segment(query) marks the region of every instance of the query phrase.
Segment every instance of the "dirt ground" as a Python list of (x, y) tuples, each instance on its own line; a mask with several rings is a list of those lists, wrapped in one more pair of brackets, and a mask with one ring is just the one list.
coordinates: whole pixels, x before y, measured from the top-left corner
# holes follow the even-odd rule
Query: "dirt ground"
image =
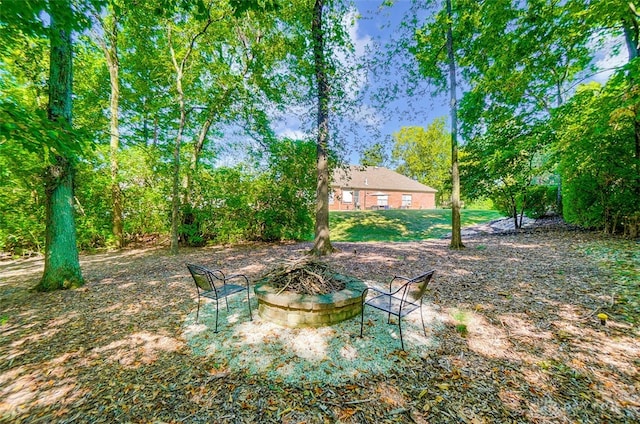
[[(86, 285), (81, 289), (51, 293), (32, 292), (43, 268), (42, 257), (0, 262), (0, 422), (93, 423), (105, 422), (206, 423), (539, 423), (640, 423), (640, 331), (615, 314), (616, 279), (584, 252), (586, 246), (599, 244), (601, 235), (548, 225), (509, 233), (479, 234), (463, 239), (467, 248), (452, 252), (446, 239), (407, 243), (336, 243), (340, 251), (326, 260), (338, 270), (368, 281), (383, 281), (396, 274), (411, 275), (432, 267), (437, 270), (428, 300), (443, 326), (428, 329), (436, 346), (414, 355), (422, 347), (408, 343), (407, 352), (395, 349), (381, 358), (395, 364), (390, 371), (363, 373), (347, 382), (289, 381), (232, 367), (227, 357), (195, 354), (185, 337), (185, 323), (193, 318), (197, 300), (195, 289), (184, 263), (191, 262), (247, 274), (252, 282), (284, 261), (302, 258), (310, 244), (246, 245), (182, 250), (178, 256), (171, 256), (166, 247), (149, 247), (81, 256)], [(221, 313), (221, 324), (226, 329), (236, 326)], [(604, 311), (611, 316), (603, 326), (596, 315)], [(381, 319), (375, 326), (387, 325)], [(225, 336), (223, 332), (206, 337)]]

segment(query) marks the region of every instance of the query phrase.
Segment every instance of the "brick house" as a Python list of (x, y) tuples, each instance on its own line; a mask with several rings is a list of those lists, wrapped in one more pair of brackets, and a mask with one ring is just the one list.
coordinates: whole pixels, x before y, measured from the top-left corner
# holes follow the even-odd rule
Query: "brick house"
[(339, 168), (334, 171), (329, 198), (329, 210), (406, 209), (435, 209), (435, 198), (436, 190), (384, 167), (367, 167), (351, 165), (346, 169)]

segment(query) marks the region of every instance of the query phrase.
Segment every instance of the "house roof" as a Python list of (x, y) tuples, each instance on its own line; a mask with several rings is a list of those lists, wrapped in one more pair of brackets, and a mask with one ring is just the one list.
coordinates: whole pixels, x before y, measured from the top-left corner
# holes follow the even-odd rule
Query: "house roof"
[(366, 167), (354, 165), (350, 165), (347, 169), (339, 168), (334, 171), (331, 186), (352, 189), (383, 191), (383, 190), (436, 193), (437, 190), (391, 170), (383, 167)]

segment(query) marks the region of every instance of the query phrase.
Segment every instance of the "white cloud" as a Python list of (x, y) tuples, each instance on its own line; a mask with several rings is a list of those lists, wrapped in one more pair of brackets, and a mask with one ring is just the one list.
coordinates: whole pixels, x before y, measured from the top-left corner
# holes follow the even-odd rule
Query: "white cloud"
[(362, 126), (372, 129), (379, 129), (386, 119), (377, 109), (363, 101), (362, 92), (369, 83), (369, 70), (366, 64), (369, 59), (370, 51), (374, 43), (372, 36), (362, 32), (360, 24), (360, 14), (357, 9), (352, 9), (343, 17), (342, 24), (348, 35), (353, 48), (351, 52), (340, 51), (335, 55), (347, 72), (344, 80), (338, 82), (344, 91), (345, 99), (350, 105), (346, 110), (342, 111), (350, 120)]
[(605, 40), (601, 48), (596, 52), (595, 59), (595, 64), (599, 72), (591, 79), (602, 84), (606, 83), (615, 70), (626, 63), (628, 60), (628, 56), (623, 35), (616, 37), (610, 37)]
[(304, 139), (310, 137), (310, 135), (306, 129), (309, 125), (309, 121), (311, 118), (308, 108), (303, 105), (290, 104), (286, 106), (285, 110), (276, 112), (272, 110), (273, 130), (278, 137), (284, 137), (294, 139)]
[[(370, 126), (379, 126), (384, 120), (375, 109), (365, 104), (360, 104), (359, 96), (361, 91), (366, 85), (368, 81), (368, 72), (366, 67), (359, 67), (360, 64), (364, 64), (367, 58), (367, 47), (373, 42), (370, 35), (364, 34), (360, 31), (359, 14), (356, 9), (351, 9), (343, 18), (341, 24), (346, 32), (353, 47), (352, 52), (345, 49), (336, 49), (333, 53), (335, 58), (346, 72), (341, 78), (331, 82), (342, 90), (346, 101), (350, 106), (345, 110), (340, 111), (340, 115), (347, 115), (348, 119)], [(313, 122), (315, 111), (315, 102), (312, 102), (312, 110), (308, 109), (309, 105), (303, 106), (291, 104), (287, 106), (285, 112), (271, 113), (274, 120), (274, 131), (278, 136), (298, 139), (313, 136), (309, 132), (309, 123)]]
[(350, 111), (353, 119), (362, 124), (372, 128), (378, 128), (383, 125), (386, 120), (377, 109), (370, 105), (362, 104)]
[(288, 138), (294, 140), (302, 140), (310, 137), (310, 135), (299, 129), (289, 128), (284, 128), (282, 131), (278, 132), (278, 135), (283, 138)]
[(346, 29), (353, 47), (353, 51), (348, 53), (343, 50), (336, 51), (336, 57), (345, 69), (351, 71), (346, 75), (347, 81), (340, 82), (344, 87), (348, 88), (345, 93), (350, 100), (354, 99), (368, 81), (368, 71), (366, 67), (360, 68), (356, 65), (365, 63), (367, 59), (367, 49), (372, 43), (372, 39), (370, 35), (362, 35), (359, 30), (360, 26), (358, 16), (360, 15), (356, 9), (352, 9), (343, 17), (342, 24)]
[(356, 58), (361, 58), (365, 56), (367, 47), (371, 45), (372, 41), (371, 35), (358, 36), (359, 24), (358, 18), (359, 14), (356, 10), (352, 10), (344, 17), (343, 23), (348, 29), (349, 36), (354, 46)]

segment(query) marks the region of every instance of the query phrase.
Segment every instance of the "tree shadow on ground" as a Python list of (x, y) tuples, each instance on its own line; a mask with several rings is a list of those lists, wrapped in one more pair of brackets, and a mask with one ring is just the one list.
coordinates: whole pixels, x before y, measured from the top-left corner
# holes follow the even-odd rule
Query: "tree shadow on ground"
[[(603, 327), (593, 313), (609, 303), (616, 281), (576, 248), (584, 243), (598, 241), (595, 234), (547, 231), (479, 237), (465, 241), (467, 250), (450, 251), (445, 240), (404, 243), (336, 243), (340, 251), (327, 260), (339, 271), (369, 282), (383, 283), (396, 274), (411, 276), (430, 268), (438, 269), (430, 295), (428, 339), (424, 339), (419, 325), (407, 325), (407, 353), (400, 352), (395, 326), (386, 325), (384, 313), (367, 311), (364, 339), (352, 338), (360, 332), (357, 320), (344, 322), (345, 327), (299, 331), (290, 345), (285, 329), (263, 323), (267, 331), (262, 336), (252, 330), (242, 306), (221, 314), (221, 334), (210, 333), (211, 309), (206, 307), (201, 327), (192, 323), (197, 297), (185, 265), (186, 261), (248, 274), (253, 281), (285, 260), (300, 258), (309, 248), (309, 244), (248, 245), (183, 250), (179, 256), (170, 256), (167, 249), (139, 249), (81, 257), (87, 285), (79, 290), (45, 293), (31, 291), (42, 271), (42, 260), (0, 262), (0, 356), (0, 422), (354, 422), (623, 422), (638, 422), (640, 415), (638, 331), (613, 315)], [(353, 366), (358, 373), (350, 375), (330, 359), (332, 355), (359, 356), (363, 363), (388, 361), (388, 370)], [(213, 341), (195, 345), (189, 331)], [(230, 344), (245, 356), (222, 352)]]

